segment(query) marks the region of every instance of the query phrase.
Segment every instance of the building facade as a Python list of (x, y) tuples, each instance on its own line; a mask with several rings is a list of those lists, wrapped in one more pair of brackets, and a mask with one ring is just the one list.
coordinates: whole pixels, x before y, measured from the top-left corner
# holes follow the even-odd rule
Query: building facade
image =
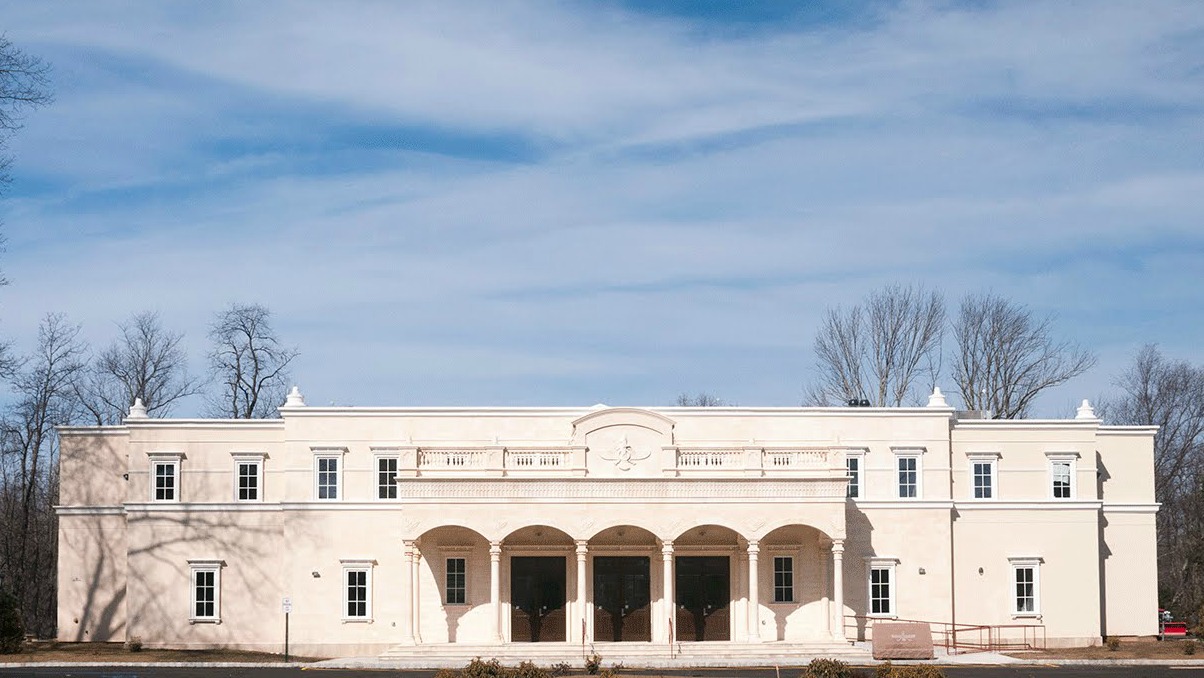
[(528, 408), (482, 409), (307, 407), (295, 388), (278, 419), (253, 421), (151, 419), (136, 405), (121, 427), (62, 428), (58, 636), (63, 640), (118, 641), (136, 637), (149, 647), (232, 647), (280, 652), (287, 606), (293, 652), (323, 657), (416, 652), (430, 646), (514, 648), (521, 643), (725, 644), (735, 652), (779, 642), (836, 650), (865, 635), (876, 618), (1039, 628), (1050, 645), (1092, 645), (1105, 636), (1149, 636), (1157, 627), (1152, 428), (1102, 426), (1085, 402), (1075, 419), (1001, 421), (972, 418), (947, 406), (938, 390), (922, 408)]

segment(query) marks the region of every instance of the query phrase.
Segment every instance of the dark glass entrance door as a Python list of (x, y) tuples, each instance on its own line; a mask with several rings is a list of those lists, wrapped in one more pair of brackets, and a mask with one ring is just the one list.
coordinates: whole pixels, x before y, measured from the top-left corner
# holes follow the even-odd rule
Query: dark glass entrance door
[(650, 566), (649, 557), (594, 557), (593, 562), (595, 639), (601, 641), (651, 641)]
[(566, 641), (566, 559), (562, 557), (512, 557), (511, 562), (511, 637), (514, 642), (543, 642)]
[(727, 556), (707, 557), (677, 557), (675, 561), (676, 573), (676, 638), (682, 641), (730, 641), (730, 562)]

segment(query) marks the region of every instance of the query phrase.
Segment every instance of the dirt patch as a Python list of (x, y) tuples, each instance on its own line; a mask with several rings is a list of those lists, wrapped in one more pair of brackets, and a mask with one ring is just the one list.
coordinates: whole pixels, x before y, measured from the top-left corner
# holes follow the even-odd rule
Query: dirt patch
[[(18, 654), (0, 654), (0, 664), (27, 662), (93, 662), (97, 663), (130, 662), (239, 662), (272, 663), (284, 662), (283, 654), (268, 653), (226, 649), (178, 650), (146, 649), (135, 652), (127, 650), (121, 643), (72, 643), (43, 641), (28, 642)], [(310, 658), (290, 656), (290, 661), (317, 661)]]
[[(1199, 641), (1178, 639), (1164, 641), (1146, 640), (1122, 641), (1114, 652), (1105, 646), (1078, 648), (1063, 648), (1040, 651), (1008, 652), (1004, 654), (1018, 658), (1031, 660), (1048, 659), (1087, 659), (1096, 660), (1119, 659), (1204, 659), (1204, 646)], [(1187, 654), (1185, 648), (1191, 644), (1195, 650), (1195, 654)]]

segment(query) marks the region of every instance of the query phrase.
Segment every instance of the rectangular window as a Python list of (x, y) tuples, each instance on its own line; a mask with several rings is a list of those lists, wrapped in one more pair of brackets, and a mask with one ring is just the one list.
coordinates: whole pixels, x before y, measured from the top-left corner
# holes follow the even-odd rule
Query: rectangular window
[(446, 604), (464, 604), (466, 600), (466, 558), (446, 558)]
[(918, 494), (918, 457), (912, 456), (901, 456), (897, 458), (898, 472), (898, 498), (916, 498)]
[(369, 571), (365, 569), (345, 569), (346, 594), (345, 601), (345, 619), (367, 619), (369, 615)]
[(260, 501), (260, 470), (261, 466), (259, 461), (236, 461), (237, 483), (237, 501)]
[(787, 603), (794, 602), (793, 589), (794, 578), (792, 557), (774, 556), (774, 603)]
[(316, 495), (319, 500), (334, 500), (339, 498), (339, 469), (340, 457), (334, 456), (321, 456), (316, 458)]
[(177, 461), (158, 461), (153, 463), (154, 479), (154, 501), (177, 501)]
[(1037, 617), (1040, 613), (1040, 568), (1041, 558), (1030, 556), (1009, 558), (1013, 573), (1011, 591), (1011, 609), (1013, 617)]
[(989, 499), (993, 497), (994, 472), (994, 461), (988, 461), (972, 460), (971, 464), (973, 479), (973, 497), (976, 499)]
[(850, 478), (847, 493), (847, 497), (854, 498), (860, 497), (861, 457), (851, 455), (846, 457), (846, 465)]
[(1014, 569), (1015, 577), (1015, 604), (1014, 611), (1018, 613), (1033, 613), (1036, 609), (1035, 584), (1035, 568), (1031, 566), (1019, 566)]
[(398, 470), (398, 457), (377, 457), (377, 473), (378, 499), (397, 499), (397, 485), (396, 478)]
[(870, 614), (875, 615), (893, 615), (893, 599), (892, 584), (893, 566), (871, 566), (869, 573)]
[(1057, 499), (1067, 499), (1072, 498), (1072, 462), (1065, 460), (1054, 460), (1051, 463), (1053, 497)]
[(201, 622), (216, 622), (220, 620), (220, 561), (205, 560), (207, 561), (190, 561), (191, 584), (190, 605), (190, 621), (194, 623)]

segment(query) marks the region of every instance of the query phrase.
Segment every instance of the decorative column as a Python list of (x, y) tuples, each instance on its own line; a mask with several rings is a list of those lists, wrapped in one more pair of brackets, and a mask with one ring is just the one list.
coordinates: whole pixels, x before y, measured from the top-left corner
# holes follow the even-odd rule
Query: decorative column
[(750, 540), (747, 547), (748, 561), (748, 608), (747, 624), (748, 642), (753, 643), (760, 642), (759, 577), (759, 542)]
[[(592, 632), (586, 632), (589, 626), (586, 622), (586, 584), (587, 540), (576, 540), (577, 572), (577, 606), (580, 622), (580, 631), (584, 641), (592, 641)], [(575, 628), (570, 635), (571, 642), (576, 635)]]
[(825, 542), (820, 545), (821, 553), (820, 561), (821, 573), (821, 580), (823, 583), (823, 588), (821, 596), (822, 603), (821, 607), (824, 611), (824, 616), (822, 630), (825, 636), (831, 636), (833, 608), (830, 595), (831, 586), (830, 571), (830, 565), (831, 543)]
[(409, 591), (408, 601), (409, 641), (414, 644), (420, 644), (419, 622), (418, 587), (419, 576), (418, 571), (418, 562), (419, 553), (415, 540), (404, 540), (405, 558), (408, 567)]
[(844, 539), (833, 539), (831, 548), (833, 569), (833, 604), (836, 611), (835, 626), (833, 637), (837, 642), (845, 642), (844, 623), (843, 559), (844, 545)]
[(499, 643), (503, 642), (500, 620), (501, 613), (500, 596), (500, 576), (501, 542), (494, 541), (490, 543), (490, 596), (491, 616), (490, 629), (493, 640)]
[(665, 614), (664, 626), (667, 642), (671, 644), (676, 642), (676, 630), (673, 570), (674, 547), (672, 541), (664, 541), (662, 547), (663, 579), (663, 598)]

